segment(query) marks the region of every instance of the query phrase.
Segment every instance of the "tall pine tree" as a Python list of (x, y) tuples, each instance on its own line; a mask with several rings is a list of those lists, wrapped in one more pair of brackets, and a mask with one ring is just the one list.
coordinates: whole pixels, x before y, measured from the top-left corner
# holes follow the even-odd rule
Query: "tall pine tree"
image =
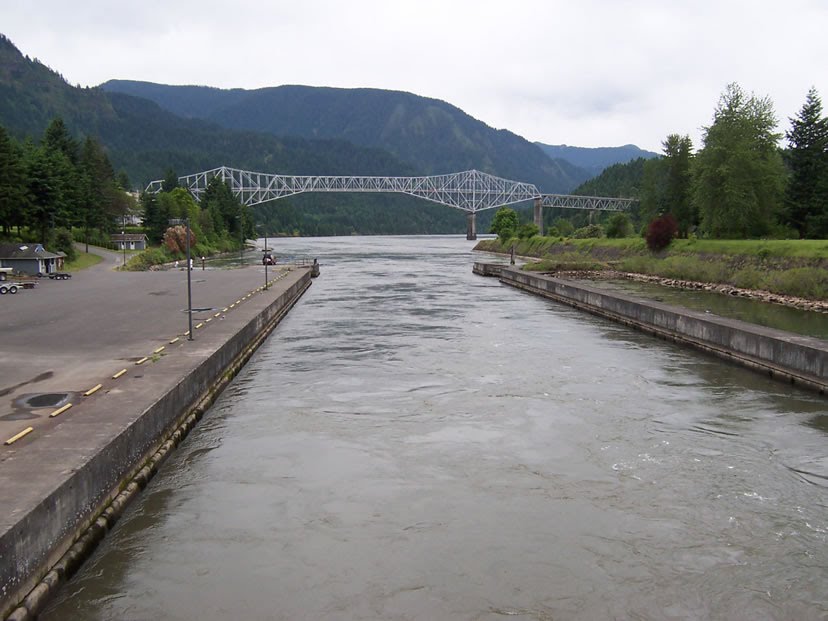
[(796, 229), (802, 238), (828, 238), (828, 119), (823, 117), (821, 100), (816, 90), (812, 87), (807, 94), (805, 103), (795, 118), (791, 119), (791, 128), (786, 135), (789, 145), (786, 157), (791, 174), (786, 193), (786, 220), (789, 225)]

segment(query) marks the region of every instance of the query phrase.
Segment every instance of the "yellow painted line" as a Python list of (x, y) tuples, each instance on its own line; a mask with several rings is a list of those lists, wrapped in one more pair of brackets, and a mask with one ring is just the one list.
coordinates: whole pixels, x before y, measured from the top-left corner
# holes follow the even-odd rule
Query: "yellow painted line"
[(112, 379), (117, 379), (123, 375), (127, 372), (127, 369), (125, 368), (123, 369), (112, 376)]
[(102, 387), (102, 384), (97, 384), (97, 385), (90, 389), (84, 393), (83, 392), (83, 396), (89, 396), (93, 394), (97, 391)]
[(213, 320), (213, 317), (210, 317), (205, 320), (205, 323), (208, 323)]
[(17, 434), (7, 439), (4, 443), (6, 445), (10, 445), (33, 431), (33, 427), (30, 426), (25, 429)]
[(147, 361), (148, 359), (148, 357), (144, 357), (134, 363), (137, 365), (140, 365)]
[(49, 415), (51, 417), (55, 417), (61, 414), (66, 411), (72, 407), (72, 403), (68, 403), (62, 407), (57, 410), (56, 410)]
[(232, 303), (234, 304), (231, 304), (229, 308), (231, 308), (231, 309), (235, 307), (236, 305), (236, 303)]
[(184, 335), (184, 336), (188, 336), (190, 335), (190, 331), (189, 330), (185, 332)]
[(226, 307), (221, 311), (225, 313), (228, 311), (228, 307)]
[(154, 350), (153, 351), (154, 354), (158, 354), (162, 352), (165, 348), (165, 346), (161, 346)]
[(199, 329), (205, 324), (202, 322), (200, 323), (198, 323), (195, 327), (195, 329)]
[(168, 344), (173, 344), (180, 340), (180, 337), (176, 337), (168, 342), (170, 343)]
[(217, 318), (222, 314), (219, 312), (218, 312), (214, 314), (214, 317)]
[(240, 299), (236, 301), (236, 304), (240, 304), (242, 300)]

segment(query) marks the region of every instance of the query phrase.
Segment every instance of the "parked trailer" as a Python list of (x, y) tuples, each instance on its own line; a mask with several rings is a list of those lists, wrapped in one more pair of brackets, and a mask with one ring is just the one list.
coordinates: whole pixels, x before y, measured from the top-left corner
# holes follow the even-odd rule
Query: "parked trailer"
[(19, 290), (24, 288), (23, 283), (7, 282), (2, 282), (0, 285), (0, 295), (4, 295), (7, 293), (12, 294), (16, 294)]

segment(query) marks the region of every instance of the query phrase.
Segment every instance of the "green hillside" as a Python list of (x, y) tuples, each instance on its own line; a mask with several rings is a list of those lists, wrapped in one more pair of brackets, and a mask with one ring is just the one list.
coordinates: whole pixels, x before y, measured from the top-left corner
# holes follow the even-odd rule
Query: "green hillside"
[(610, 166), (617, 164), (623, 164), (639, 158), (649, 159), (659, 157), (658, 153), (647, 151), (630, 144), (617, 147), (606, 147), (588, 148), (563, 145), (551, 145), (535, 142), (549, 157), (563, 159), (589, 172), (592, 177), (597, 175)]
[[(24, 56), (7, 38), (0, 36), (0, 123), (15, 139), (39, 141), (50, 122), (59, 116), (76, 138), (91, 136), (100, 141), (115, 169), (125, 171), (135, 188), (142, 188), (150, 181), (164, 177), (168, 168), (186, 174), (225, 165), (266, 172), (277, 171), (286, 174), (331, 174), (416, 175), (422, 171), (381, 149), (356, 146), (344, 140), (311, 140), (298, 137), (279, 138), (265, 133), (231, 130), (203, 120), (181, 118), (148, 100), (117, 93), (108, 93), (99, 88), (81, 88), (70, 86), (56, 71)], [(327, 234), (355, 231), (362, 234), (401, 233), (461, 233), (465, 231), (465, 214), (447, 207), (435, 206), (413, 198), (400, 196), (343, 195), (325, 197), (315, 201), (293, 201), (308, 212), (301, 220), (312, 228), (298, 227), (301, 234)], [(366, 207), (355, 216), (353, 206), (357, 203)], [(384, 228), (390, 217), (394, 222), (393, 231)], [(278, 211), (287, 209), (289, 204), (280, 202)], [(295, 229), (276, 229), (272, 232), (291, 232)], [(379, 218), (386, 211), (393, 215)]]
[(589, 177), (588, 173), (563, 160), (549, 158), (535, 145), (507, 130), (495, 130), (448, 103), (403, 92), (372, 89), (347, 89), (300, 86), (283, 86), (247, 91), (188, 86), (170, 86), (141, 82), (112, 80), (101, 86), (108, 92), (120, 92), (153, 100), (164, 108), (180, 116), (209, 120), (228, 128), (265, 132), (279, 136), (292, 135), (305, 138), (342, 139), (363, 146), (382, 148), (426, 174), (436, 174), (466, 170), (474, 168), (503, 177), (534, 183), (545, 192), (567, 192)]

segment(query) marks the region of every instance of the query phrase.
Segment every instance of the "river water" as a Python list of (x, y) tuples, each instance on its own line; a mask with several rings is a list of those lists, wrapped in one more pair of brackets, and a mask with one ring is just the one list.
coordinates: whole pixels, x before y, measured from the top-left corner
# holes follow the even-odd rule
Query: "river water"
[(730, 619), (828, 619), (828, 406), (824, 398), (472, 274), (472, 243), (458, 237), (291, 239), (271, 242), (279, 254), (319, 257), (323, 273), (159, 473), (41, 620), (391, 619), (395, 620)]

